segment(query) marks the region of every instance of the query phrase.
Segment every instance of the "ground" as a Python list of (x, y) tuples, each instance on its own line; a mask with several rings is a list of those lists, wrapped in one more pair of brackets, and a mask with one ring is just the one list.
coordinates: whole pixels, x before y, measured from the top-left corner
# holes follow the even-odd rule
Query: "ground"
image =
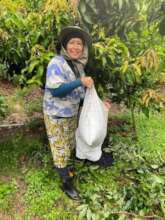
[[(0, 133), (1, 137), (8, 136), (20, 127), (23, 126), (33, 120), (38, 119), (43, 119), (42, 110), (42, 103), (43, 91), (41, 88), (37, 87), (32, 87), (28, 89), (24, 89), (22, 90), (8, 81), (6, 80), (1, 80), (0, 83), (0, 94), (4, 96), (9, 106), (9, 109), (6, 117), (4, 118), (0, 118)], [(110, 113), (112, 115), (116, 114), (123, 111), (123, 107), (114, 103), (111, 108)]]
[(5, 80), (1, 80), (0, 83), (0, 94), (3, 95), (8, 106), (6, 116), (0, 118), (0, 136), (2, 137), (6, 136), (7, 137), (11, 135), (13, 133), (17, 131), (17, 129), (22, 129), (24, 126), (32, 121), (39, 119), (42, 120), (43, 116), (42, 115), (42, 103), (43, 91), (41, 88), (37, 87), (32, 87), (28, 89), (21, 89), (15, 86), (11, 83), (10, 82)]
[[(109, 145), (111, 141), (118, 144), (112, 149), (118, 161), (110, 170), (99, 169), (96, 167), (76, 163), (77, 178), (76, 183), (84, 197), (80, 204), (70, 201), (61, 191), (58, 177), (53, 170), (52, 160), (50, 150), (45, 142), (45, 132), (42, 113), (42, 103), (43, 91), (37, 87), (33, 87), (21, 89), (6, 81), (0, 81), (0, 92), (6, 99), (8, 106), (6, 117), (0, 119), (0, 146), (1, 150), (0, 171), (0, 220), (77, 220), (81, 219), (86, 220), (86, 216), (92, 215), (97, 217), (93, 219), (103, 219), (101, 216), (113, 210), (116, 206), (116, 212), (123, 220), (134, 219), (140, 219), (163, 220), (163, 208), (164, 184), (163, 180), (164, 167), (162, 164), (165, 157), (163, 148), (165, 141), (163, 130), (165, 121), (163, 112), (162, 116), (157, 115), (149, 120), (141, 116), (139, 118), (139, 140), (138, 145), (143, 147), (138, 149), (133, 146), (130, 137), (130, 124), (127, 119), (127, 115), (123, 117), (117, 117), (122, 111), (126, 111), (121, 106), (113, 104), (111, 109), (109, 125), (111, 137), (107, 141), (105, 145)], [(88, 210), (84, 218), (78, 218), (78, 211), (84, 213), (87, 206)], [(122, 205), (124, 200), (124, 207), (130, 207), (126, 213)], [(164, 85), (161, 86), (162, 95), (165, 94)], [(145, 218), (137, 218), (142, 215), (149, 216)], [(158, 203), (154, 203), (158, 198)], [(159, 218), (155, 218), (156, 214)], [(159, 199), (161, 196), (162, 202)]]

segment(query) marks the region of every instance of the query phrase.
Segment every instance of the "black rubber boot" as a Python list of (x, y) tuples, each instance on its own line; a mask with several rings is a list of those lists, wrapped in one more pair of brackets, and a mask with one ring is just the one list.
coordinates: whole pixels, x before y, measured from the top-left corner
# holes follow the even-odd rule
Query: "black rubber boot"
[(103, 152), (101, 157), (98, 161), (92, 162), (94, 161), (85, 160), (88, 162), (92, 165), (99, 165), (100, 167), (107, 168), (113, 165), (113, 161), (114, 162), (112, 154), (104, 152)]
[(96, 163), (100, 166), (106, 168), (112, 166), (112, 165), (114, 161), (112, 154), (104, 152), (103, 152), (101, 157)]
[(62, 183), (62, 187), (61, 187), (64, 193), (65, 192), (71, 199), (75, 200), (79, 200), (80, 198), (78, 192), (73, 185), (72, 180), (68, 180)]
[(62, 181), (62, 185), (61, 188), (66, 194), (68, 196), (72, 199), (75, 200), (79, 200), (80, 198), (78, 192), (75, 188), (73, 184), (73, 178), (72, 171), (66, 167), (67, 168), (56, 168), (58, 167), (55, 168), (59, 175)]

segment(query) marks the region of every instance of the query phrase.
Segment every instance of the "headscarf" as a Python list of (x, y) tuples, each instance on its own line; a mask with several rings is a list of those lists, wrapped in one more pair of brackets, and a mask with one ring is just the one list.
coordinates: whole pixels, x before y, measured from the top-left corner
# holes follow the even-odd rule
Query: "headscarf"
[(88, 60), (88, 48), (86, 44), (84, 44), (84, 47), (82, 55), (80, 58), (75, 60), (71, 59), (66, 50), (63, 46), (61, 47), (60, 56), (61, 54), (64, 58), (65, 59), (72, 62), (73, 65), (76, 73), (76, 76), (80, 77), (85, 75), (85, 73), (84, 69), (86, 64), (87, 64)]

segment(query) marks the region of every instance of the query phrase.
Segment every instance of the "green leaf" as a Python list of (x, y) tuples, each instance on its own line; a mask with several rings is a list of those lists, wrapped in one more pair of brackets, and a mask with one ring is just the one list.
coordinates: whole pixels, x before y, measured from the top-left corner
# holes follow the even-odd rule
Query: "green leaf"
[(30, 64), (28, 68), (28, 72), (31, 73), (32, 73), (35, 68), (37, 67), (40, 62), (39, 60), (33, 60)]
[(80, 212), (79, 217), (80, 219), (86, 216), (87, 211), (88, 207), (88, 206), (89, 205), (85, 204), (83, 205), (82, 205), (77, 208)]
[(87, 215), (86, 213), (87, 220), (92, 220), (92, 213), (90, 209), (88, 207), (87, 211)]
[(164, 182), (163, 178), (162, 178), (157, 175), (152, 174), (154, 175), (151, 176), (151, 181), (152, 179), (153, 183), (162, 184), (164, 184)]
[(151, 164), (150, 166), (154, 169), (158, 169), (160, 167), (156, 164)]
[(123, 0), (118, 0), (119, 11), (120, 10), (121, 10), (123, 4)]
[(37, 76), (41, 77), (44, 73), (44, 66), (42, 65), (40, 65), (37, 70)]
[(82, 14), (85, 14), (86, 10), (86, 6), (84, 1), (82, 0), (81, 0), (79, 4), (79, 9)]

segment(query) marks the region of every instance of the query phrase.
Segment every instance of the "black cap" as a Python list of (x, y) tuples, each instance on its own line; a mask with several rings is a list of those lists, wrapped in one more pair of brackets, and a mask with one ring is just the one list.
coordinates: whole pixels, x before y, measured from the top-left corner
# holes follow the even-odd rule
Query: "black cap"
[(64, 47), (66, 48), (66, 45), (68, 41), (72, 38), (76, 38), (75, 37), (82, 39), (83, 43), (86, 42), (87, 46), (90, 47), (92, 43), (92, 40), (89, 34), (85, 31), (79, 27), (77, 26), (69, 26), (65, 28), (61, 31), (61, 32), (59, 36), (59, 40)]

